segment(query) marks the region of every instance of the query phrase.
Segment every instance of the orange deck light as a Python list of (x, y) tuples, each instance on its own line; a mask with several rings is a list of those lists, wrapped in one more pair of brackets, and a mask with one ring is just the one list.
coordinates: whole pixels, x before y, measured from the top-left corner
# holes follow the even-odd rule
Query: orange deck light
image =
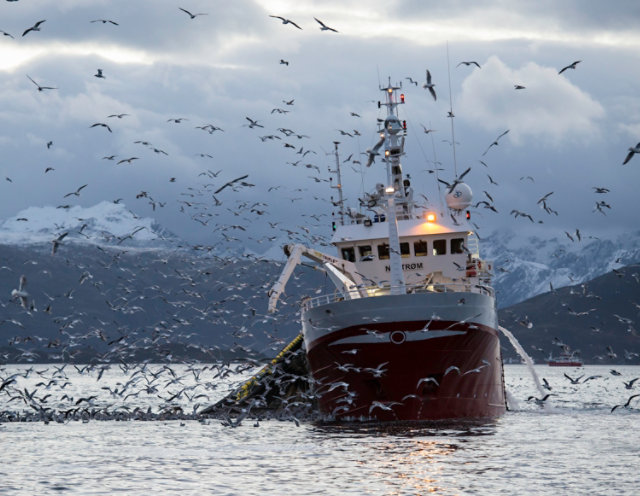
[(427, 213), (426, 218), (427, 222), (435, 222), (436, 220), (436, 214), (431, 212), (429, 213)]

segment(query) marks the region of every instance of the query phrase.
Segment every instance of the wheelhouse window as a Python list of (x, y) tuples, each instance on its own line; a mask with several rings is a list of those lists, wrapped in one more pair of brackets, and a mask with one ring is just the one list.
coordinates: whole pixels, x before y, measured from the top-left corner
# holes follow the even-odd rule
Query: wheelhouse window
[(342, 258), (346, 260), (351, 262), (355, 262), (355, 250), (352, 246), (347, 248), (342, 248), (341, 252), (342, 254)]
[(404, 242), (400, 243), (400, 249), (401, 257), (404, 258), (410, 257), (410, 246), (408, 242)]
[(440, 240), (434, 240), (433, 243), (433, 255), (445, 255), (446, 253), (446, 240), (442, 239)]
[(422, 241), (418, 241), (414, 242), (414, 252), (415, 256), (427, 256), (428, 254), (428, 250), (427, 243), (428, 242), (420, 240)]
[(373, 260), (373, 256), (372, 249), (371, 245), (361, 245), (363, 246), (358, 246), (359, 255), (360, 257), (360, 261), (369, 261)]
[(453, 238), (455, 239), (451, 239), (451, 253), (454, 254), (459, 254), (464, 253), (464, 238)]
[(389, 245), (387, 244), (382, 244), (377, 246), (378, 254), (378, 258), (381, 260), (385, 259), (389, 259)]

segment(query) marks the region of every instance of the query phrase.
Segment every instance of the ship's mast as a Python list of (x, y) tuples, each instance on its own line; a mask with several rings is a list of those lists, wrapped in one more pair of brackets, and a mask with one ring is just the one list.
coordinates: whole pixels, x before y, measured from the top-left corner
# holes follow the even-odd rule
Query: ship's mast
[(402, 170), (400, 159), (403, 153), (406, 124), (399, 121), (397, 114), (397, 106), (404, 103), (404, 95), (400, 94), (400, 101), (397, 100), (395, 92), (402, 86), (391, 86), (390, 77), (387, 88), (379, 88), (386, 93), (386, 103), (379, 102), (379, 106), (383, 105), (387, 106), (387, 117), (382, 130), (385, 148), (384, 157), (387, 167), (387, 185), (385, 189), (387, 200), (387, 219), (389, 235), (390, 288), (391, 294), (405, 294), (406, 290), (401, 257), (397, 221), (397, 204), (405, 209), (408, 215), (412, 206), (408, 200), (408, 186), (403, 179)]
[(337, 180), (337, 184), (333, 185), (333, 179), (334, 178), (330, 177), (330, 187), (338, 190), (338, 201), (340, 220), (340, 224), (344, 226), (344, 203), (342, 185), (340, 164), (338, 150), (338, 146), (340, 142), (334, 141), (335, 151), (334, 149), (336, 164), (335, 170), (328, 168), (329, 173), (336, 174)]

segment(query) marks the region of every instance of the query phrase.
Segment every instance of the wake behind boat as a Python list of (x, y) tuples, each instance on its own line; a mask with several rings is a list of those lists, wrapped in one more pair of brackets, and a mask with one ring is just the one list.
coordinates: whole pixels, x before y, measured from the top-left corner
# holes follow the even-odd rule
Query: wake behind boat
[(447, 187), (446, 206), (418, 205), (415, 201), (409, 177), (404, 175), (400, 160), (404, 155), (406, 124), (398, 116), (398, 107), (404, 103), (404, 95), (389, 82), (382, 90), (387, 101), (377, 103), (388, 110), (376, 145), (368, 151), (370, 167), (378, 156), (386, 167), (386, 181), (361, 198), (359, 210), (346, 209), (342, 195), (342, 181), (336, 143), (336, 167), (339, 214), (331, 241), (339, 253), (336, 257), (299, 244), (285, 246), (288, 259), (281, 275), (270, 292), (269, 310), (275, 311), (278, 299), (295, 267), (304, 257), (313, 261), (336, 285), (333, 293), (303, 300), (302, 305), (302, 330), (313, 388), (321, 415), (326, 420), (403, 421), (495, 417), (505, 412), (506, 407), (495, 298), (491, 283), (491, 263), (481, 259), (476, 236), (465, 211), (471, 203), (471, 189), (461, 181), (463, 174)]

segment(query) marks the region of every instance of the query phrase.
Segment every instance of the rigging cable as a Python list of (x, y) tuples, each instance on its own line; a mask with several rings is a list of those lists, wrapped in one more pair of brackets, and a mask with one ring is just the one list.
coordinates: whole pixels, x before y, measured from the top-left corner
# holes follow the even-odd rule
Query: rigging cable
[(449, 117), (451, 120), (451, 127), (452, 143), (453, 155), (454, 173), (456, 178), (458, 177), (457, 170), (456, 151), (455, 146), (454, 119), (452, 100), (451, 80), (450, 67), (449, 46), (447, 41), (446, 47), (447, 55), (448, 81), (450, 106)]

